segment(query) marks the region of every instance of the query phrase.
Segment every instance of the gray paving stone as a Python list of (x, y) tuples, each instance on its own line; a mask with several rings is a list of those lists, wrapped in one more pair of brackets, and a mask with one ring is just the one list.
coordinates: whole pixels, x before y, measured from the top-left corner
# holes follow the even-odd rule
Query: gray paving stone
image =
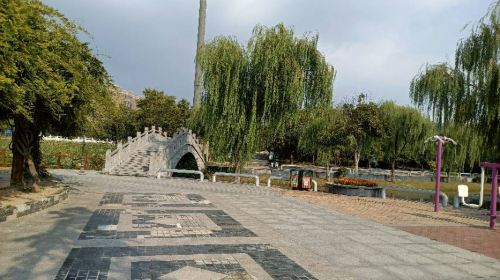
[[(54, 172), (66, 181), (75, 183), (75, 189), (67, 201), (39, 213), (19, 219), (16, 223), (9, 221), (2, 223), (0, 249), (0, 279), (54, 279), (60, 272), (60, 279), (75, 277), (93, 277), (106, 275), (106, 269), (119, 266), (109, 264), (121, 259), (115, 256), (141, 255), (152, 260), (130, 259), (125, 267), (130, 270), (135, 261), (136, 272), (147, 274), (152, 271), (158, 275), (165, 275), (188, 266), (201, 268), (200, 263), (192, 262), (188, 256), (202, 252), (211, 253), (210, 259), (215, 266), (223, 265), (217, 256), (243, 254), (260, 269), (255, 275), (261, 275), (261, 279), (293, 279), (297, 277), (330, 279), (498, 279), (500, 264), (497, 260), (405, 232), (331, 210), (270, 191), (267, 188), (223, 183), (199, 182), (193, 180), (140, 178), (123, 176), (105, 176), (91, 171), (80, 177), (76, 171), (58, 170)], [(249, 236), (175, 236), (171, 238), (148, 238), (78, 239), (92, 216), (98, 209), (138, 210), (143, 212), (136, 215), (172, 215), (162, 211), (179, 211), (189, 215), (199, 210), (220, 211), (238, 223), (233, 226), (246, 228), (255, 235)], [(156, 196), (152, 193), (161, 194), (199, 195), (211, 203), (203, 206), (180, 202), (175, 205), (151, 200)], [(209, 270), (216, 273), (238, 273), (242, 277), (247, 273), (252, 274), (252, 267), (240, 259), (240, 266), (227, 270)], [(104, 196), (109, 192), (130, 193), (151, 193), (144, 201), (131, 201), (119, 196)], [(172, 225), (172, 217), (154, 217), (156, 227)], [(210, 228), (206, 219), (197, 218), (193, 226)], [(158, 212), (147, 212), (155, 209), (162, 210)], [(130, 276), (131, 271), (124, 274)], [(214, 222), (220, 228), (224, 227)]]

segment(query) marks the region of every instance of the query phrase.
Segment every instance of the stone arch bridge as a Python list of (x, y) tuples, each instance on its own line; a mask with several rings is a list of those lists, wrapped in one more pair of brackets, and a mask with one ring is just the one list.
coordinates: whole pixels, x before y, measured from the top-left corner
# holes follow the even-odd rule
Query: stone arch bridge
[(137, 132), (136, 137), (129, 137), (126, 143), (119, 142), (115, 151), (108, 150), (106, 153), (106, 160), (103, 172), (110, 174), (117, 175), (148, 176), (154, 176), (162, 169), (172, 169), (177, 168), (181, 161), (187, 158), (192, 161), (195, 162), (198, 170), (204, 170), (207, 156), (207, 147), (203, 145), (192, 131), (184, 128), (179, 129), (172, 137), (168, 137), (161, 129), (153, 127), (149, 128), (145, 128), (144, 132)]

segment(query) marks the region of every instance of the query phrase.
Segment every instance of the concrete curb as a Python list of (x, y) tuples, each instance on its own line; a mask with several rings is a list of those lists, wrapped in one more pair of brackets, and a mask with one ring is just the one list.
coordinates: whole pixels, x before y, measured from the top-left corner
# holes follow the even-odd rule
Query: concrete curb
[(62, 201), (68, 198), (70, 189), (67, 185), (62, 191), (54, 195), (48, 196), (36, 201), (19, 204), (14, 207), (4, 208), (0, 209), (0, 223), (11, 220), (37, 212), (57, 204)]

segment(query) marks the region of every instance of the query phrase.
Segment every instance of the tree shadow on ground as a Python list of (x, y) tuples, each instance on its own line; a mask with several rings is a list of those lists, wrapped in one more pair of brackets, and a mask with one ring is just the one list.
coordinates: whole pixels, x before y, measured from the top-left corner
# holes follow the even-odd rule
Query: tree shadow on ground
[[(13, 265), (3, 273), (0, 273), (0, 279), (33, 279), (42, 276), (53, 279), (72, 247), (76, 247), (76, 241), (82, 230), (92, 213), (92, 211), (84, 207), (72, 207), (49, 211), (42, 216), (43, 220), (34, 221), (36, 219), (24, 220), (19, 220), (20, 225), (26, 227), (17, 229), (23, 231), (18, 238), (11, 240), (13, 246), (19, 243), (19, 249), (28, 251), (16, 255), (12, 260)], [(47, 229), (40, 232), (36, 232), (40, 227), (44, 228), (43, 223), (48, 223), (52, 225)], [(35, 233), (29, 234), (30, 230)]]

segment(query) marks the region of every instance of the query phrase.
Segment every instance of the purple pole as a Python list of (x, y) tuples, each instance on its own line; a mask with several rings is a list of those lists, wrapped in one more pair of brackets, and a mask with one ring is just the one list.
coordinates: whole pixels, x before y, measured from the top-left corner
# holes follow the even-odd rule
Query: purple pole
[(439, 213), (440, 209), (440, 190), (441, 172), (442, 154), (442, 150), (443, 144), (440, 138), (437, 141), (438, 148), (437, 149), (437, 155), (436, 172), (436, 176), (435, 195), (434, 200), (435, 204), (434, 211)]
[(497, 192), (498, 188), (497, 186), (498, 170), (495, 166), (492, 169), (492, 188), (491, 195), (490, 216), (490, 228), (494, 230), (495, 227), (497, 216), (496, 210), (497, 206), (497, 197), (498, 193)]

